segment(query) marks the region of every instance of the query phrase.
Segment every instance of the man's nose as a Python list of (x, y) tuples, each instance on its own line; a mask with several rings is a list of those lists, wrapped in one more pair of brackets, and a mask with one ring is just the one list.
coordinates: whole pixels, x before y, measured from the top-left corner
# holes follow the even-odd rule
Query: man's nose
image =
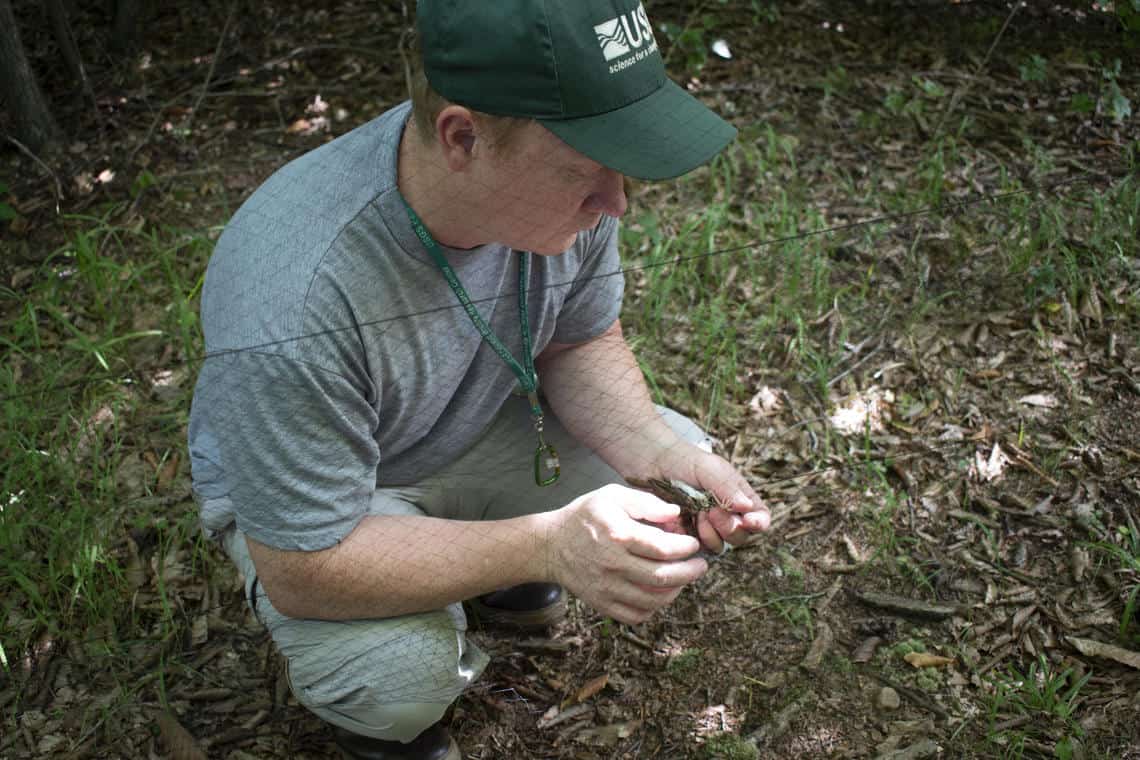
[(615, 217), (621, 217), (627, 210), (628, 204), (624, 189), (624, 176), (615, 171), (607, 169), (604, 173), (597, 190), (589, 195), (583, 205), (583, 210), (592, 213), (601, 213)]

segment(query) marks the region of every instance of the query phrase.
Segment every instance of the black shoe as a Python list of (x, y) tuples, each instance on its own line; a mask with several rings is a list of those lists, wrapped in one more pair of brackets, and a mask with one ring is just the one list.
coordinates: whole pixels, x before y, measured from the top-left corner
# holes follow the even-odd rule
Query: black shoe
[(457, 745), (445, 727), (438, 723), (427, 729), (409, 743), (382, 740), (355, 734), (337, 726), (333, 727), (335, 742), (346, 760), (461, 760), (461, 755)]
[(523, 584), (487, 594), (468, 601), (476, 620), (485, 625), (495, 625), (529, 631), (543, 629), (560, 621), (565, 617), (567, 608), (565, 591), (559, 584), (535, 582)]

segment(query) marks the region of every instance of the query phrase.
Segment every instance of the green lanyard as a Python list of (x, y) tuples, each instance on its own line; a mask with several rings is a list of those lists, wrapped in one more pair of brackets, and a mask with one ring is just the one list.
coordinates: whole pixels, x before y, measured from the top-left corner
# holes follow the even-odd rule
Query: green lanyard
[[(508, 366), (516, 376), (529, 401), (531, 414), (538, 439), (533, 462), (535, 483), (540, 486), (548, 486), (557, 481), (560, 475), (560, 461), (555, 448), (544, 440), (544, 414), (537, 395), (538, 379), (534, 364), (529, 326), (526, 292), (529, 279), (529, 253), (520, 252), (519, 263), (519, 281), (518, 300), (524, 362), (521, 366), (496, 336), (477, 310), (435, 241), (413, 209), (403, 201), (414, 231), (437, 265), (462, 306), (484, 340)], [(543, 478), (544, 467), (552, 474)]]

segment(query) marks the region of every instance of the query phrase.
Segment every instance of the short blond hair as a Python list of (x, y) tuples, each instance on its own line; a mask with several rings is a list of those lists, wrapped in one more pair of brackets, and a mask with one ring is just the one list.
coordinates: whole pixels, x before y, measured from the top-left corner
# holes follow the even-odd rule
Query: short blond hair
[[(429, 145), (435, 141), (435, 124), (441, 112), (452, 103), (434, 90), (427, 77), (416, 35), (411, 33), (403, 52), (409, 94), (412, 104), (414, 120), (421, 139)], [(533, 120), (528, 118), (493, 115), (471, 109), (477, 125), (490, 137), (490, 144), (493, 150), (507, 149), (513, 145), (522, 129)]]

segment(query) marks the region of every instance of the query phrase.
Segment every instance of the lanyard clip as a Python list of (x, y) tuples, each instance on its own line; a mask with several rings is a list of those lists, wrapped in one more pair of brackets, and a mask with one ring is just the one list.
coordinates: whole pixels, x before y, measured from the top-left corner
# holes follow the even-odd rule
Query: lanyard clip
[[(549, 486), (556, 482), (560, 475), (560, 461), (556, 449), (545, 441), (543, 434), (544, 430), (544, 418), (541, 406), (536, 391), (532, 390), (527, 394), (531, 409), (532, 418), (538, 438), (538, 444), (534, 456), (534, 476), (536, 484), (541, 487)], [(547, 476), (542, 475), (546, 471), (551, 473)]]
[[(560, 460), (555, 448), (541, 439), (535, 451), (534, 460), (534, 475), (536, 484), (541, 487), (550, 486), (560, 478)], [(551, 474), (544, 478), (543, 475), (544, 469), (550, 471)]]

